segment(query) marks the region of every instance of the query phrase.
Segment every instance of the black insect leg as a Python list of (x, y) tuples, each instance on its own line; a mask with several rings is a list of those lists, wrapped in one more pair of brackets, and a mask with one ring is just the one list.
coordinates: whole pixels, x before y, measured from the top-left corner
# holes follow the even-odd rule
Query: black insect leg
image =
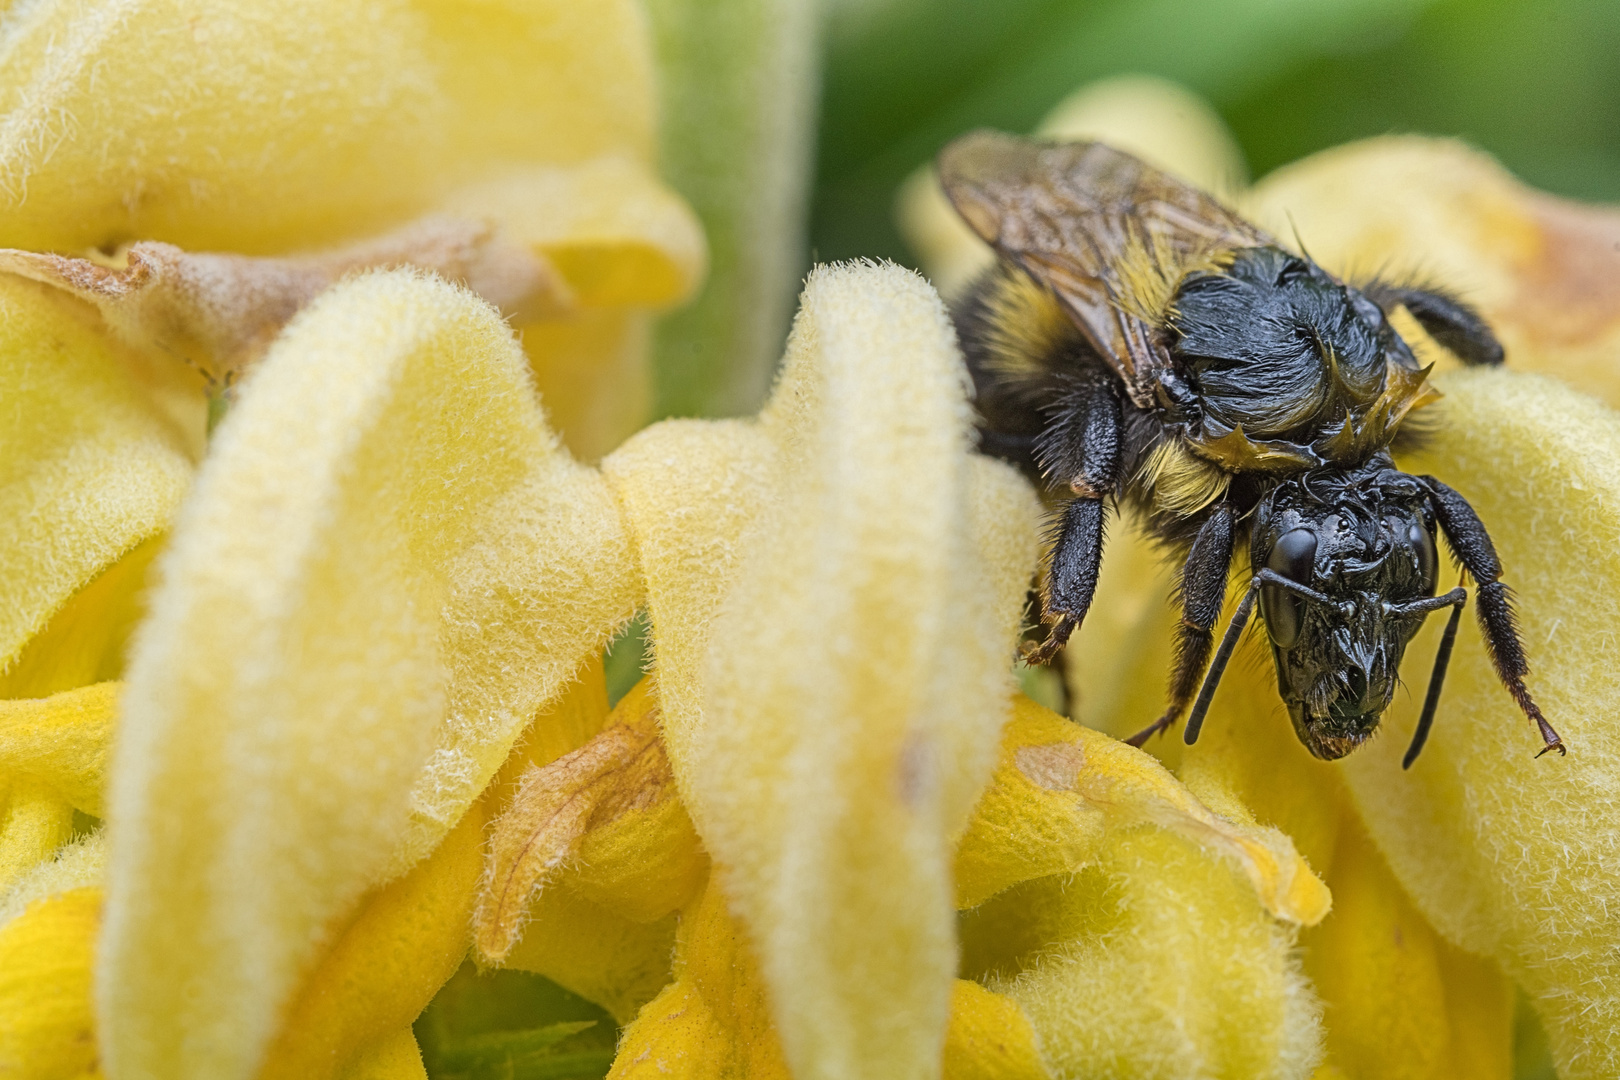
[(1477, 611), (1489, 655), (1500, 679), (1526, 716), (1536, 723), (1545, 745), (1537, 756), (1552, 750), (1566, 753), (1560, 737), (1535, 704), (1522, 680), (1528, 672), (1528, 660), (1516, 626), (1509, 590), (1499, 579), (1502, 568), (1488, 533), (1470, 504), (1453, 489), (1430, 476), (1418, 477), (1429, 490), (1430, 501), (1440, 525), (1460, 562), (1477, 583)]
[(1183, 617), (1177, 631), (1167, 710), (1159, 719), (1125, 741), (1136, 746), (1142, 746), (1149, 737), (1174, 725), (1186, 712), (1199, 688), (1213, 642), (1213, 629), (1222, 608), (1235, 539), (1236, 514), (1229, 504), (1221, 503), (1213, 506), (1194, 540), (1185, 565), (1180, 589)]
[(1113, 491), (1118, 465), (1121, 429), (1120, 406), (1112, 375), (1101, 370), (1082, 372), (1066, 377), (1048, 411), (1049, 420), (1036, 445), (1037, 461), (1049, 483), (1066, 485), (1074, 497), (1064, 508), (1058, 522), (1043, 595), (1043, 620), (1048, 626), (1047, 638), (1025, 655), (1028, 663), (1045, 664), (1054, 659), (1083, 620), (1094, 596), (1104, 540), (1104, 497)]
[(1387, 310), (1399, 305), (1404, 306), (1430, 336), (1465, 363), (1471, 365), (1498, 365), (1503, 362), (1504, 350), (1489, 326), (1476, 310), (1461, 300), (1440, 289), (1399, 286), (1379, 283), (1368, 288), (1367, 294)]

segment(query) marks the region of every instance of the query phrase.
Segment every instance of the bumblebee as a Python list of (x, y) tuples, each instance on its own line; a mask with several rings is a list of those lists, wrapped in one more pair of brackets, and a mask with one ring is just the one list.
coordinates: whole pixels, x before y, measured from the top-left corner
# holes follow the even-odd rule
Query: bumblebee
[[(1475, 584), (1475, 607), (1494, 669), (1521, 710), (1537, 725), (1546, 752), (1565, 748), (1523, 684), (1528, 665), (1499, 561), (1486, 529), (1468, 502), (1441, 480), (1396, 469), (1389, 449), (1409, 415), (1440, 396), (1388, 315), (1403, 306), (1433, 339), (1468, 364), (1501, 364), (1503, 349), (1477, 312), (1444, 290), (1377, 281), (1355, 288), (1283, 246), (1214, 198), (1099, 142), (1045, 143), (981, 129), (943, 149), (936, 164), (945, 191), (961, 217), (1000, 257), (955, 308), (958, 330), (976, 390), (982, 450), (1033, 470), (1060, 500), (1039, 598), (1046, 635), (1028, 659), (1050, 663), (1083, 620), (1093, 598), (1103, 547), (1106, 500), (1133, 507), (1154, 536), (1185, 560), (1178, 591), (1181, 610), (1166, 712), (1129, 741), (1137, 746), (1186, 717), (1185, 742), (1194, 742), (1229, 658), (1257, 603), (1272, 646), (1280, 692), (1301, 742), (1320, 759), (1340, 759), (1371, 737), (1394, 693), (1403, 652), (1429, 613), (1451, 609), (1405, 766), (1410, 766), (1430, 732), (1467, 593), (1461, 586), (1437, 595), (1436, 529)], [(1235, 551), (1248, 548), (1249, 583), (1211, 663), (1214, 635)]]

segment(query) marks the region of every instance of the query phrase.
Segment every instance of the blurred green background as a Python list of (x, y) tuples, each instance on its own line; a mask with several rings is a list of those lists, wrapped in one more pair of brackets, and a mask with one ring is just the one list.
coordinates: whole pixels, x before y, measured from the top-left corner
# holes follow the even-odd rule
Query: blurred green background
[(1588, 200), (1620, 201), (1620, 0), (828, 0), (810, 246), (814, 261), (876, 255), (915, 265), (892, 223), (895, 185), (954, 135), (979, 124), (1026, 132), (1069, 90), (1098, 77), (1138, 71), (1172, 78), (1207, 98), (1231, 126), (1255, 178), (1305, 154), (1352, 139), (1399, 131), (1456, 135), (1484, 148), (1536, 187)]

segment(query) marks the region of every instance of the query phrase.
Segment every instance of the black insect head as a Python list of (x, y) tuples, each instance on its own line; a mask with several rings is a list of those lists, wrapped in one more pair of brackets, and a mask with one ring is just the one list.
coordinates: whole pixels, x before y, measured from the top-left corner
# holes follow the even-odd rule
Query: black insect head
[(1354, 471), (1315, 470), (1278, 485), (1261, 501), (1251, 536), (1251, 571), (1262, 578), (1259, 603), (1273, 647), (1280, 691), (1300, 740), (1316, 757), (1332, 760), (1344, 756), (1372, 735), (1395, 690), (1401, 659), (1428, 606), (1411, 603), (1433, 595), (1436, 581), (1435, 521), (1424, 491), (1416, 478), (1395, 470), (1387, 455), (1381, 454)]

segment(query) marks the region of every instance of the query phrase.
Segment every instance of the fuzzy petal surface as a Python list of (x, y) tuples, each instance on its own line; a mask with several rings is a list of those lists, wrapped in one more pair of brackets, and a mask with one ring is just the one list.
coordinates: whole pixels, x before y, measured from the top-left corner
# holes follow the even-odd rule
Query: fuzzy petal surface
[(247, 1077), (258, 1067), (294, 988), (330, 926), (370, 888), (402, 872), (437, 845), (498, 769), (525, 724), (636, 607), (632, 559), (611, 498), (599, 477), (571, 461), (544, 425), (521, 351), (497, 313), (469, 293), (405, 270), (353, 277), (315, 302), (282, 334), (222, 428), (168, 553), (129, 675), (108, 803), (115, 830), (98, 994), (107, 1058), (124, 1075)]

